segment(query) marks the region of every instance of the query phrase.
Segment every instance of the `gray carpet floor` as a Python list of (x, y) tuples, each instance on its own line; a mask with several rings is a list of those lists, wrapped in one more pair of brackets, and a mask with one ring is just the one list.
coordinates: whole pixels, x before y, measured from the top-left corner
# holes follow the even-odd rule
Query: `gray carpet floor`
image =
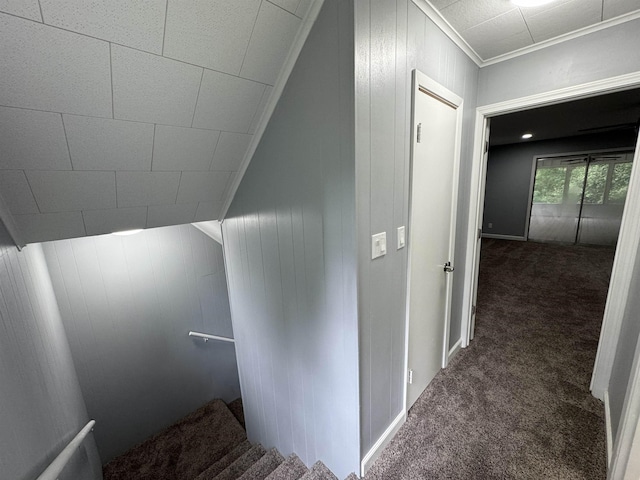
[(485, 239), (482, 250), (475, 339), (453, 359), (449, 367), (438, 374), (409, 412), (407, 421), (367, 474), (366, 480), (389, 479), (556, 479), (606, 479), (606, 448), (603, 404), (589, 394), (589, 384), (595, 357), (614, 253), (610, 248), (553, 245)]

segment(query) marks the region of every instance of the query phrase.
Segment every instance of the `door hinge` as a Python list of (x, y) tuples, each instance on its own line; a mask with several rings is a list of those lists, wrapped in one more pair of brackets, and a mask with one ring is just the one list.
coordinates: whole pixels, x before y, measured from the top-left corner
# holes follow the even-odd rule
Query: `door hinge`
[(476, 305), (472, 305), (472, 309), (471, 310), (472, 316), (476, 315), (476, 311), (477, 309)]
[(482, 237), (482, 229), (480, 228), (478, 228), (478, 237), (476, 238), (481, 239)]
[(418, 123), (417, 128), (417, 143), (421, 143), (421, 136), (422, 124), (420, 123)]
[(485, 141), (485, 146), (484, 153), (488, 153), (489, 147), (489, 141)]
[(412, 384), (413, 382), (413, 371), (414, 370), (410, 369), (408, 371), (408, 384)]

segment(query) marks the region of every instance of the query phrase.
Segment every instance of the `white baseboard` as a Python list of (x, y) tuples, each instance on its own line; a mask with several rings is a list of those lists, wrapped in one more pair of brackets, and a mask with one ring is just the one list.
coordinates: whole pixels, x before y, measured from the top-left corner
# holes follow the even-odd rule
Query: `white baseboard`
[(395, 435), (400, 428), (406, 421), (406, 411), (403, 409), (393, 421), (361, 461), (361, 477), (364, 477), (366, 473), (382, 452), (383, 450)]
[(523, 236), (514, 236), (508, 235), (492, 234), (482, 232), (482, 238), (497, 239), (509, 240), (518, 241), (526, 241), (526, 238)]
[(448, 362), (452, 362), (451, 361), (460, 350), (462, 345), (462, 338), (460, 338), (450, 349), (448, 353)]
[(610, 467), (611, 463), (612, 455), (613, 441), (611, 420), (611, 416), (609, 398), (608, 390), (605, 390), (604, 395), (605, 420), (606, 436), (607, 458), (607, 466)]

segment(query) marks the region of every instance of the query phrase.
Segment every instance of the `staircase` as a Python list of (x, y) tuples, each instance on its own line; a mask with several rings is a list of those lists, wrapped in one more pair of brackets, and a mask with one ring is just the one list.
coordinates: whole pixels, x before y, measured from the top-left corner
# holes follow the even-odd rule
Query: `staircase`
[[(267, 450), (259, 444), (253, 445), (247, 440), (241, 402), (237, 400), (227, 405), (221, 400), (213, 400), (166, 429), (109, 462), (104, 468), (104, 480), (339, 480), (320, 460), (309, 469), (294, 453), (286, 459), (275, 449)], [(354, 473), (345, 480), (354, 480), (358, 478)]]

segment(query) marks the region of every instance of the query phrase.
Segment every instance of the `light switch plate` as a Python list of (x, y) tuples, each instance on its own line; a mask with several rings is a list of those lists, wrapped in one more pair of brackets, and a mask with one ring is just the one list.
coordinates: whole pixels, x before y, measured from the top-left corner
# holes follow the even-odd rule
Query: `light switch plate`
[(387, 251), (386, 242), (386, 232), (376, 234), (372, 235), (372, 259), (374, 259), (386, 255)]
[(397, 249), (399, 249), (404, 248), (406, 244), (405, 231), (405, 226), (402, 226), (397, 228)]

